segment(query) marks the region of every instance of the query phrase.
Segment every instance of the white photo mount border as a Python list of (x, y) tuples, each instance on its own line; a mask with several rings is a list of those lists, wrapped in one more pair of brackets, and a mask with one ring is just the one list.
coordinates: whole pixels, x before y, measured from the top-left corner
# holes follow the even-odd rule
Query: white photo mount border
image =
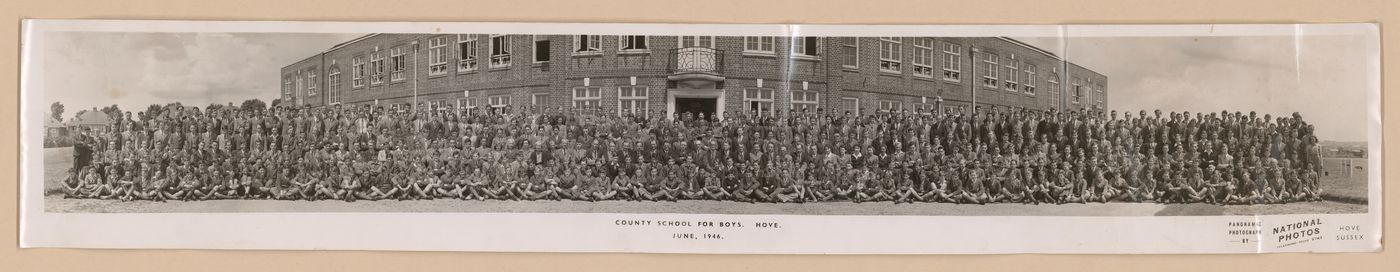
[[(1381, 220), (1381, 158), (1373, 155), (1368, 162), (1368, 211), (1363, 214), (1126, 217), (978, 216), (893, 216), (664, 214), (438, 213), (142, 213), (118, 214), (52, 213), (43, 210), (42, 132), (45, 109), (42, 54), (44, 33), (67, 31), (114, 32), (449, 33), (589, 34), (605, 28), (611, 33), (634, 33), (643, 35), (894, 36), (999, 36), (1050, 37), (1071, 35), (1130, 36), (1361, 35), (1366, 36), (1367, 64), (1368, 154), (1381, 154), (1379, 30), (1375, 24), (1026, 26), (1008, 25), (974, 26), (932, 26), (620, 24), (495, 23), (250, 22), (101, 20), (26, 20), (24, 26), (21, 71), (21, 247), (217, 249), (382, 250), (437, 251), (731, 253), (790, 254), (930, 254), (1051, 253), (1251, 253), (1274, 252), (1372, 252), (1380, 250)], [(1338, 235), (1336, 228), (1355, 225), (1366, 238), (1352, 241), (1333, 240), (1305, 243), (1275, 239), (1271, 228), (1286, 226), (1310, 227), (1321, 221), (1323, 236)], [(1255, 222), (1260, 243), (1233, 243), (1231, 222)], [(714, 234), (718, 239), (675, 239), (675, 233)], [(689, 226), (637, 226), (639, 222), (688, 222)], [(720, 227), (727, 222), (743, 227)]]

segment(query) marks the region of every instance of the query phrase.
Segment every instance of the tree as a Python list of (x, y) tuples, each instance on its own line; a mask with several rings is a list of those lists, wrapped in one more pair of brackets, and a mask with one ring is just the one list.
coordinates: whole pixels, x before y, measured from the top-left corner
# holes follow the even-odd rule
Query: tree
[(64, 119), (62, 117), (65, 110), (65, 105), (60, 102), (55, 102), (50, 105), (51, 110), (51, 114), (54, 119), (61, 121)]
[(208, 111), (213, 111), (221, 109), (226, 106), (222, 105), (224, 104), (213, 103), (206, 107), (207, 112)]
[(115, 120), (121, 120), (123, 111), (116, 105), (115, 104), (102, 108), (100, 111), (107, 115), (110, 119)]
[(275, 98), (277, 99), (272, 100), (270, 104), (271, 108), (272, 107), (284, 106), (282, 105), (285, 101), (284, 100), (280, 98)]
[(259, 112), (263, 111), (267, 109), (267, 105), (264, 101), (254, 98), (256, 99), (251, 99), (243, 101), (239, 109), (246, 111), (250, 111)]
[(148, 120), (153, 119), (159, 116), (163, 113), (166, 108), (159, 104), (150, 104), (146, 110), (143, 114), (143, 120)]

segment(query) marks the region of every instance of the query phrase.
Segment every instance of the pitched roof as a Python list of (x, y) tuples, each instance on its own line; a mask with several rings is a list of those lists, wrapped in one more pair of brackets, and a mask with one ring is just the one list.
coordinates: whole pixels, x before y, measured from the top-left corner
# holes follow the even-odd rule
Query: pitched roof
[(64, 127), (65, 125), (61, 120), (54, 118), (51, 116), (47, 116), (44, 123), (44, 127), (48, 128), (59, 127)]
[(87, 111), (81, 114), (80, 114), (70, 121), (68, 125), (107, 125), (112, 123), (112, 120), (104, 113), (100, 111)]

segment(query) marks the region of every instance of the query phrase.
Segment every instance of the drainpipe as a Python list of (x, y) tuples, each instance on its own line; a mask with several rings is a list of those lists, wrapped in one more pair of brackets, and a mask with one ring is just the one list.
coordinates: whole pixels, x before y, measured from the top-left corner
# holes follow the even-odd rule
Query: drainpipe
[(413, 71), (412, 82), (412, 89), (413, 97), (412, 101), (413, 105), (412, 108), (415, 113), (418, 112), (418, 104), (419, 106), (418, 98), (419, 94), (418, 85), (418, 75), (417, 70), (419, 62), (419, 44), (417, 40), (416, 40), (411, 43), (413, 54), (413, 66), (412, 73)]

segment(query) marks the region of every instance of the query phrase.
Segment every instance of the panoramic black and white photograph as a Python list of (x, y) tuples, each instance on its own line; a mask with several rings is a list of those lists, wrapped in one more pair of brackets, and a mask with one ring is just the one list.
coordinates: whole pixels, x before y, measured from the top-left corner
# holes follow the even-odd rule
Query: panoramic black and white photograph
[[(48, 68), (67, 72), (50, 74), (50, 117), (45, 125), (46, 210), (70, 212), (202, 212), (355, 211), (731, 213), (973, 215), (1175, 215), (1365, 212), (1365, 110), (1337, 105), (1365, 101), (1363, 92), (1336, 92), (1348, 82), (1297, 82), (1293, 76), (1315, 65), (1347, 69), (1344, 56), (1325, 55), (1296, 67), (1293, 37), (1169, 37), (1072, 39), (995, 37), (778, 37), (625, 35), (92, 33), (58, 34)], [(1353, 46), (1354, 40), (1317, 40), (1315, 46)]]
[(42, 152), (42, 211), (49, 213), (375, 213), (664, 214), (896, 216), (1237, 216), (1311, 214), (1367, 214), (1372, 179), (1376, 105), (1367, 35), (1178, 35), (1102, 36), (1064, 32), (1059, 35), (773, 35), (609, 32), (607, 28), (553, 32), (536, 24), (529, 32), (453, 31), (386, 33), (59, 31), (44, 34), (41, 54), (43, 101), (25, 112), (43, 111), (42, 140), (29, 138), (29, 152)]

